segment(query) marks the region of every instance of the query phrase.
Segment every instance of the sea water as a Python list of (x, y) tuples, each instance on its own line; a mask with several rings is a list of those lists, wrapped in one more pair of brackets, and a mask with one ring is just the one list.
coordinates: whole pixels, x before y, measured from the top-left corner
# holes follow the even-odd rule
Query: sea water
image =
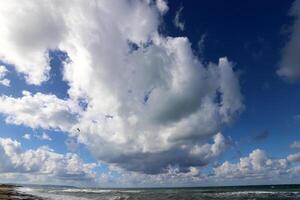
[(21, 192), (32, 194), (46, 199), (61, 200), (84, 200), (88, 199), (97, 200), (241, 200), (295, 200), (300, 199), (300, 185), (269, 185), (267, 186), (252, 186), (218, 187), (185, 188), (151, 188), (143, 189), (139, 188), (135, 189), (114, 189), (92, 188), (51, 187), (49, 186), (34, 186), (30, 187), (26, 186), (19, 188)]

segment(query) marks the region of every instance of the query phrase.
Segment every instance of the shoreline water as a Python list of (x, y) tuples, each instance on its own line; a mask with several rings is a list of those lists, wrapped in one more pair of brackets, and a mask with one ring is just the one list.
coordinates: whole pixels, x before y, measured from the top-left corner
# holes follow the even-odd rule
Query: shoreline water
[(15, 185), (1, 184), (0, 185), (0, 200), (42, 200), (42, 198), (38, 197), (35, 196), (30, 194), (24, 193), (21, 192), (16, 189), (20, 186)]
[(206, 200), (241, 200), (239, 199), (248, 200), (258, 199), (265, 200), (300, 200), (300, 185), (279, 185), (257, 186), (242, 186), (208, 187), (180, 188), (103, 188), (83, 188), (64, 186), (50, 186), (24, 185), (20, 186), (14, 185), (0, 185), (0, 200), (14, 200), (18, 199), (25, 200), (40, 200), (44, 199), (59, 200), (87, 200), (91, 199), (96, 200), (119, 199), (130, 200), (128, 199), (143, 200), (163, 200), (168, 199), (173, 200), (192, 199), (199, 200), (197, 199)]

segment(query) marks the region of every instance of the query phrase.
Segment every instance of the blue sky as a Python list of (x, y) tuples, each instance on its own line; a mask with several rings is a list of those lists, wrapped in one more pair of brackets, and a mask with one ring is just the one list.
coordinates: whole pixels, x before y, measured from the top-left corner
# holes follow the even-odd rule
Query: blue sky
[[(205, 35), (204, 43), (204, 47), (201, 55), (208, 61), (217, 61), (219, 57), (226, 56), (235, 63), (235, 70), (239, 72), (240, 76), (241, 89), (246, 107), (244, 111), (235, 122), (225, 129), (226, 133), (238, 141), (247, 139), (249, 140), (256, 135), (264, 131), (269, 131), (269, 138), (260, 142), (249, 142), (241, 151), (247, 154), (251, 149), (259, 147), (265, 149), (274, 156), (281, 156), (290, 152), (288, 144), (295, 140), (299, 139), (299, 123), (294, 118), (300, 111), (297, 105), (300, 97), (298, 92), (299, 83), (290, 84), (280, 78), (276, 73), (281, 57), (281, 53), (284, 46), (289, 37), (289, 33), (285, 32), (293, 22), (293, 18), (288, 13), (293, 1), (275, 1), (271, 3), (266, 1), (253, 1), (249, 2), (233, 1), (228, 2), (220, 1), (198, 2), (192, 2), (172, 1), (170, 4), (170, 12), (166, 15), (167, 23), (167, 29), (171, 35), (185, 35), (192, 41), (195, 51), (199, 51), (197, 48), (197, 44), (202, 35)], [(182, 12), (182, 19), (185, 23), (185, 30), (181, 31), (175, 28), (172, 23), (174, 14), (180, 7), (184, 8)]]
[[(299, 165), (300, 131), (299, 84), (300, 64), (297, 54), (300, 38), (299, 31), (300, 1), (203, 1), (125, 1), (116, 6), (106, 1), (88, 5), (83, 1), (55, 3), (47, 0), (38, 3), (31, 1), (27, 3), (0, 3), (0, 21), (5, 24), (0, 37), (4, 48), (0, 52), (0, 65), (5, 68), (0, 78), (10, 80), (10, 85), (0, 84), (1, 103), (0, 110), (0, 151), (5, 152), (0, 158), (0, 172), (3, 176), (1, 182), (43, 183), (50, 178), (52, 184), (107, 186), (190, 186), (261, 183), (299, 183)], [(17, 14), (8, 13), (17, 9), (24, 11)], [(37, 159), (43, 164), (39, 165), (30, 161)], [(18, 156), (25, 158), (19, 162), (15, 161)], [(9, 144), (13, 146), (15, 153), (11, 153)], [(48, 169), (44, 166), (53, 164), (54, 168)], [(20, 18), (24, 19), (26, 25), (20, 24)], [(36, 12), (28, 14), (28, 9)], [(68, 9), (65, 13), (59, 8)], [(70, 155), (76, 157), (76, 163)], [(41, 158), (43, 153), (48, 158)]]

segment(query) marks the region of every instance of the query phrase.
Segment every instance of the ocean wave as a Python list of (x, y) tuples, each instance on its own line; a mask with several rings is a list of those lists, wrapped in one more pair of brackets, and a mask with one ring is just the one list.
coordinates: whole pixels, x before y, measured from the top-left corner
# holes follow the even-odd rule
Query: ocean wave
[(88, 200), (88, 198), (82, 197), (77, 197), (69, 195), (57, 194), (52, 194), (47, 191), (47, 192), (43, 189), (32, 188), (26, 187), (21, 187), (17, 189), (20, 192), (36, 196), (44, 199), (55, 200), (71, 200), (69, 199), (76, 200)]
[(300, 196), (300, 192), (295, 192), (279, 191), (236, 191), (232, 192), (222, 192), (218, 194), (239, 194), (243, 195), (244, 193), (244, 195), (251, 194), (299, 194)]
[[(59, 191), (67, 193), (138, 193), (142, 191), (139, 190), (120, 190), (112, 189), (114, 190), (106, 189), (87, 189), (77, 188), (73, 188), (71, 189), (67, 189), (59, 190)], [(56, 190), (52, 192), (57, 192), (57, 190)]]
[[(112, 192), (112, 190), (98, 189), (83, 189), (77, 188), (73, 188), (71, 189), (67, 189), (59, 190), (59, 191), (67, 193), (105, 193)], [(55, 192), (57, 192), (57, 190), (52, 191)]]
[(236, 191), (232, 192), (225, 192), (215, 193), (213, 196), (217, 197), (218, 200), (220, 198), (225, 199), (256, 199), (256, 198), (269, 200), (270, 199), (291, 199), (295, 200), (296, 199), (300, 199), (300, 192), (284, 191)]
[(270, 199), (275, 200), (283, 199), (288, 200), (293, 200), (297, 199), (300, 200), (300, 191), (294, 191), (250, 190), (228, 190), (218, 191), (216, 190), (204, 191), (200, 189), (190, 190), (164, 189), (160, 190), (150, 189), (145, 190), (123, 189), (111, 189), (89, 188), (50, 188), (48, 187), (34, 188), (23, 187), (18, 189), (22, 192), (47, 199), (54, 200), (85, 200), (89, 199), (98, 200), (129, 200), (127, 199), (146, 200), (168, 199), (172, 200), (193, 199), (201, 199), (205, 200), (209, 199), (222, 200), (238, 200), (242, 199), (249, 200), (255, 199), (270, 200)]

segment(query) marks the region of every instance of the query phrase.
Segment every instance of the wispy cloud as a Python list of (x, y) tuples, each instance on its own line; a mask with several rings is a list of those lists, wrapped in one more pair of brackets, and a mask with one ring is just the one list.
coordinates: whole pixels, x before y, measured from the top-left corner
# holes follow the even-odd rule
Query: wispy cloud
[(31, 139), (31, 135), (28, 133), (27, 133), (23, 135), (23, 138), (27, 140), (30, 140)]
[(180, 7), (178, 11), (176, 12), (175, 17), (173, 21), (174, 25), (182, 31), (185, 29), (185, 24), (182, 20), (181, 17), (182, 19), (181, 14), (182, 16), (183, 7)]
[(290, 146), (290, 148), (295, 149), (300, 149), (300, 141), (294, 141)]
[(45, 140), (52, 141), (52, 139), (49, 135), (44, 132), (40, 135), (38, 134), (33, 135), (35, 136), (34, 137), (40, 140)]
[(0, 65), (0, 85), (3, 85), (9, 87), (10, 85), (10, 80), (4, 77), (7, 75), (8, 71), (6, 67), (2, 65)]
[(284, 48), (282, 52), (282, 58), (281, 60), (279, 69), (277, 70), (277, 74), (283, 78), (290, 81), (295, 81), (299, 79), (300, 75), (300, 64), (299, 66), (300, 60), (299, 54), (300, 50), (300, 0), (296, 0), (293, 4), (289, 14), (294, 17), (294, 22), (293, 26), (291, 30), (291, 36), (289, 40)]

